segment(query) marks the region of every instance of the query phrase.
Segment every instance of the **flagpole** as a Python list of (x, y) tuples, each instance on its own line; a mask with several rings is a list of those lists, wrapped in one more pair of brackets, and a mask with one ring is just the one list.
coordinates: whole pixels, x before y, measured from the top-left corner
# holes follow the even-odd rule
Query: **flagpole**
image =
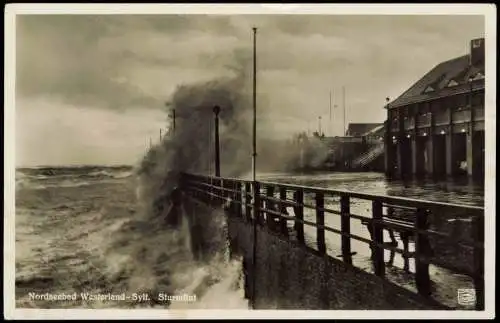
[(257, 249), (257, 224), (260, 212), (260, 210), (256, 208), (260, 207), (259, 199), (260, 189), (258, 184), (256, 181), (256, 155), (257, 157), (256, 148), (256, 36), (257, 28), (253, 26), (253, 97), (253, 142), (252, 165), (252, 173), (253, 193), (254, 197), (253, 204), (253, 237), (252, 274), (252, 283), (251, 302), (251, 306), (254, 310), (255, 308), (256, 280), (256, 271), (257, 267), (256, 263)]
[(257, 157), (256, 148), (256, 36), (257, 28), (253, 28), (253, 143), (252, 166), (252, 181), (256, 181), (256, 155)]
[(330, 135), (332, 135), (333, 137), (332, 130), (332, 124), (331, 126), (332, 120), (332, 91), (330, 91), (329, 94), (329, 125)]
[(345, 86), (342, 87), (343, 93), (343, 119), (344, 117), (343, 124), (343, 136), (347, 135), (346, 134), (346, 115), (345, 98)]

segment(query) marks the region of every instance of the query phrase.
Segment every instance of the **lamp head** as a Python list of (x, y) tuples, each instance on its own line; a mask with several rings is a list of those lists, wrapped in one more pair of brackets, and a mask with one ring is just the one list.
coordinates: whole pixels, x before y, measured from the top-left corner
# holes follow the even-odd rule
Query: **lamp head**
[(217, 104), (215, 107), (214, 105), (213, 112), (217, 115), (218, 115), (220, 111), (220, 108)]

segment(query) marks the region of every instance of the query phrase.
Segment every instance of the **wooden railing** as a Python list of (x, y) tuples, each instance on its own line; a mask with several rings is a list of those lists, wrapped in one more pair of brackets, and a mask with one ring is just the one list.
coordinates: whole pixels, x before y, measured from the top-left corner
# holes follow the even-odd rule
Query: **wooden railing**
[[(182, 174), (181, 188), (190, 195), (209, 204), (225, 205), (231, 215), (261, 226), (265, 226), (283, 237), (294, 240), (322, 256), (328, 256), (324, 232), (332, 232), (341, 236), (341, 257), (345, 263), (352, 264), (351, 240), (367, 243), (372, 251), (372, 259), (375, 276), (385, 277), (385, 249), (401, 254), (406, 259), (414, 258), (415, 264), (415, 284), (419, 294), (427, 297), (431, 295), (429, 265), (435, 265), (472, 278), (476, 292), (476, 310), (484, 310), (484, 208), (478, 207), (433, 202), (413, 199), (295, 185), (224, 178), (187, 174)], [(467, 216), (470, 221), (470, 229), (467, 236), (454, 235), (438, 229), (443, 227), (438, 224), (444, 221), (445, 214)], [(406, 244), (403, 250), (391, 243), (384, 243), (384, 230), (395, 231), (414, 237), (415, 249), (410, 252)], [(356, 215), (351, 209), (353, 200), (362, 200), (371, 204), (371, 216)], [(351, 231), (351, 219), (358, 220), (367, 227), (370, 233), (370, 238), (363, 237)], [(304, 229), (306, 225), (316, 228), (315, 248), (307, 246)], [(447, 254), (439, 252), (436, 248), (446, 248), (447, 245), (458, 246), (468, 251), (461, 251), (446, 261)], [(338, 216), (340, 220), (340, 228), (334, 228), (324, 224), (327, 216)], [(315, 223), (305, 214), (306, 208), (314, 210)], [(461, 266), (466, 258), (470, 255), (469, 265)], [(290, 220), (293, 224), (293, 230), (287, 225)], [(325, 206), (336, 205), (336, 209)], [(293, 211), (294, 215), (289, 214), (289, 209)]]

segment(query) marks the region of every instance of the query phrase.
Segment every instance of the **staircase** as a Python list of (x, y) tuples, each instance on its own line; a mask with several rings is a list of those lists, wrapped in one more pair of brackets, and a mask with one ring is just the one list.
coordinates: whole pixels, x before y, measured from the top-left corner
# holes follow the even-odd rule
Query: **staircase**
[(380, 143), (372, 147), (366, 152), (361, 155), (353, 161), (352, 166), (355, 168), (361, 168), (367, 165), (373, 161), (384, 153), (384, 143)]

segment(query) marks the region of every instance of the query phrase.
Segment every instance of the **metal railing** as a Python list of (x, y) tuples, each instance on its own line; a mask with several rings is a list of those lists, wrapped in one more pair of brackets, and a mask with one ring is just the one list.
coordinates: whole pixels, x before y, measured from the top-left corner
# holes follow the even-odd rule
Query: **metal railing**
[[(429, 264), (435, 265), (472, 278), (476, 292), (476, 310), (484, 310), (484, 209), (480, 207), (468, 206), (419, 200), (407, 198), (377, 195), (296, 185), (215, 177), (182, 173), (181, 188), (193, 197), (208, 203), (226, 207), (231, 215), (264, 226), (282, 236), (291, 239), (293, 234), (296, 241), (306, 247), (304, 226), (316, 227), (316, 248), (312, 251), (328, 257), (324, 232), (333, 232), (341, 237), (341, 257), (345, 263), (352, 264), (351, 240), (367, 243), (371, 248), (374, 273), (381, 278), (385, 276), (385, 250), (398, 253), (407, 259), (413, 258), (415, 262), (415, 283), (418, 293), (426, 297), (431, 295)], [(445, 214), (468, 216), (470, 226), (466, 236), (462, 236), (440, 230)], [(413, 237), (415, 248), (410, 252), (406, 245), (403, 250), (391, 243), (384, 243), (384, 230), (402, 232)], [(470, 253), (470, 266), (457, 266), (468, 255), (463, 251), (458, 252), (459, 260), (446, 261), (447, 254), (435, 249), (446, 248), (447, 244), (455, 247), (459, 246)], [(352, 200), (363, 200), (371, 204), (371, 216), (362, 216), (351, 211)], [(367, 227), (370, 233), (370, 238), (365, 238), (351, 231), (351, 219), (358, 220)], [(331, 215), (340, 217), (340, 228), (335, 228), (325, 225), (325, 216)], [(311, 221), (309, 216), (305, 217), (305, 208), (314, 210), (315, 222)], [(335, 203), (340, 207), (336, 210), (325, 206)], [(290, 220), (293, 224), (293, 231), (287, 226)], [(289, 215), (289, 209), (293, 210), (294, 216)]]

